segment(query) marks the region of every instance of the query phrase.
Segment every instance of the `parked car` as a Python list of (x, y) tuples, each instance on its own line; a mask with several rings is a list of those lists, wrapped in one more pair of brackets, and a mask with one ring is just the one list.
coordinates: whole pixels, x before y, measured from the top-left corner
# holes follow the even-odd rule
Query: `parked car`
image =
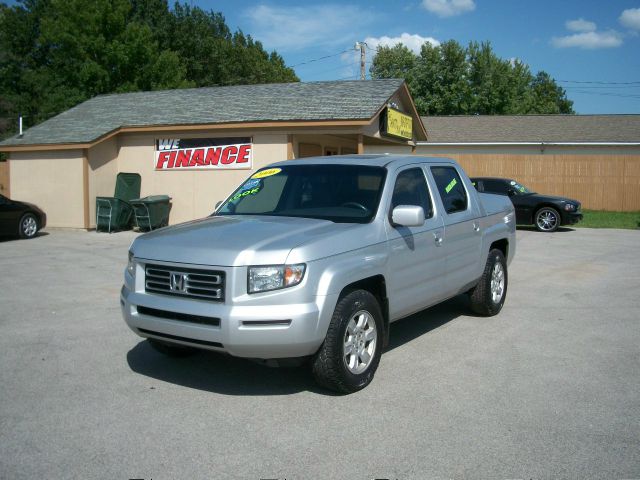
[(516, 223), (524, 225), (535, 225), (540, 232), (554, 232), (562, 225), (572, 225), (582, 220), (581, 204), (579, 201), (563, 197), (545, 195), (534, 192), (513, 179), (482, 177), (475, 177), (470, 179), (479, 192), (489, 193), (509, 196), (515, 208), (516, 214)]
[(20, 236), (22, 238), (31, 238), (35, 236), (39, 230), (46, 226), (46, 214), (37, 206), (29, 203), (12, 200), (0, 194), (0, 235)]
[(477, 193), (459, 165), (451, 159), (382, 155), (307, 158), (273, 164), (257, 172), (240, 185), (217, 209), (211, 217), (157, 230), (136, 238), (130, 248), (120, 300), (124, 320), (136, 334), (148, 338), (152, 347), (166, 355), (185, 355), (198, 347), (275, 363), (310, 360), (317, 382), (345, 394), (366, 387), (372, 380), (389, 336), (389, 324), (461, 293), (469, 293), (472, 310), (487, 317), (499, 313), (507, 296), (507, 267), (515, 255), (515, 217), (513, 205), (506, 197)]

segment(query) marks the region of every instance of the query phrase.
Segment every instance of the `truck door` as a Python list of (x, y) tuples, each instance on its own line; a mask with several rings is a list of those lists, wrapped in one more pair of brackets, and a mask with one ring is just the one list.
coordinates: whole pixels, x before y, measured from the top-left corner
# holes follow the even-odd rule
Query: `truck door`
[[(395, 178), (392, 196), (386, 207), (387, 211), (385, 226), (388, 241), (389, 255), (387, 278), (390, 315), (393, 320), (408, 315), (441, 301), (445, 292), (445, 286), (443, 280), (445, 262), (440, 245), (436, 240), (443, 235), (442, 219), (434, 205), (432, 196), (428, 188), (423, 168), (419, 166), (408, 166), (398, 171)], [(425, 213), (425, 223), (418, 227), (409, 227), (394, 225), (391, 220), (391, 212), (397, 205), (412, 205), (421, 206)]]
[(445, 257), (447, 296), (451, 296), (463, 291), (474, 281), (478, 271), (478, 264), (481, 260), (482, 236), (476, 193), (467, 191), (471, 186), (465, 185), (460, 174), (454, 165), (447, 164), (430, 166), (430, 171), (437, 188), (439, 199), (444, 211), (443, 216), (445, 234), (443, 240), (443, 253)]

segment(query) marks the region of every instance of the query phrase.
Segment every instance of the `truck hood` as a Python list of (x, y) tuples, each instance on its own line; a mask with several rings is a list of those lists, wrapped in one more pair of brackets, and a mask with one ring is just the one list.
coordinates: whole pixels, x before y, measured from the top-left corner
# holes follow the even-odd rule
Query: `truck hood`
[(216, 216), (172, 226), (148, 233), (137, 238), (131, 247), (135, 257), (142, 259), (181, 263), (215, 266), (234, 266), (284, 264), (293, 248), (314, 238), (331, 236), (336, 231), (345, 231), (345, 225), (323, 220), (286, 217), (262, 216)]

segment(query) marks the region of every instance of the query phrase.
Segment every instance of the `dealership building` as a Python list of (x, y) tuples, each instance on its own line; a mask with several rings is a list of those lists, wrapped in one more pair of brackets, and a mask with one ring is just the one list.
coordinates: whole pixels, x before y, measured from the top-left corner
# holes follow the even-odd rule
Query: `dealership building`
[(640, 210), (640, 115), (419, 117), (405, 82), (399, 79), (233, 86), (106, 95), (93, 98), (14, 137), (0, 143), (0, 151), (9, 153), (9, 161), (0, 163), (0, 181), (5, 195), (39, 205), (47, 214), (49, 227), (95, 228), (95, 197), (113, 195), (118, 172), (138, 172), (142, 177), (141, 196), (165, 194), (172, 198), (170, 224), (205, 216), (244, 179), (270, 162), (319, 155), (355, 154), (387, 152), (455, 157), (471, 175), (511, 176), (539, 191), (578, 198), (585, 208), (616, 210)]

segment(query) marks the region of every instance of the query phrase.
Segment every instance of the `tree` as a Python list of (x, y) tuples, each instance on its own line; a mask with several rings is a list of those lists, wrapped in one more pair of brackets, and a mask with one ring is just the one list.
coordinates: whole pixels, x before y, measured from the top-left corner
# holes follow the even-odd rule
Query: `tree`
[(426, 42), (422, 47), (420, 54), (417, 58), (416, 65), (409, 78), (409, 84), (415, 99), (418, 110), (428, 112), (438, 112), (457, 111), (461, 113), (469, 113), (471, 97), (468, 85), (469, 67), (465, 60), (465, 52), (456, 42), (450, 41), (436, 47)]
[(419, 55), (415, 55), (404, 46), (379, 47), (370, 70), (372, 78), (402, 78), (406, 79), (419, 112), (425, 115), (483, 114), (574, 113), (572, 108), (573, 102), (567, 99), (565, 91), (544, 71), (533, 76), (527, 66), (518, 60), (506, 60), (498, 58), (488, 42), (471, 42), (465, 49), (453, 39), (436, 46), (426, 43), (422, 47)]
[(415, 67), (416, 61), (416, 56), (404, 45), (400, 43), (392, 47), (383, 47), (378, 50), (371, 67), (370, 72), (373, 78), (406, 78)]
[(25, 115), (25, 125), (31, 126), (96, 95), (115, 92), (180, 88), (184, 87), (298, 81), (296, 75), (276, 52), (266, 53), (261, 44), (241, 32), (231, 33), (222, 14), (178, 3), (170, 10), (166, 0), (22, 0), (16, 5), (10, 7), (0, 2), (0, 120), (0, 138), (16, 131), (18, 114)]

